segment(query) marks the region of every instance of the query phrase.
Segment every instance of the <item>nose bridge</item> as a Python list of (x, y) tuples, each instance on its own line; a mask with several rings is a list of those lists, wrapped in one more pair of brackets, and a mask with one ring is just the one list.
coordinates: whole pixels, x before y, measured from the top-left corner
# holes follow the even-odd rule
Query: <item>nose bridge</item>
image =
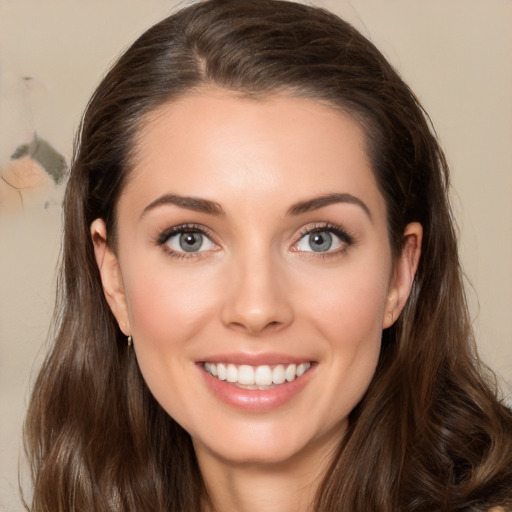
[(229, 275), (229, 293), (223, 309), (223, 320), (226, 325), (240, 329), (252, 334), (258, 334), (268, 330), (277, 330), (289, 324), (293, 318), (293, 312), (287, 291), (285, 276), (280, 259), (271, 246), (263, 247), (257, 247), (252, 243), (249, 249), (239, 252), (232, 263)]

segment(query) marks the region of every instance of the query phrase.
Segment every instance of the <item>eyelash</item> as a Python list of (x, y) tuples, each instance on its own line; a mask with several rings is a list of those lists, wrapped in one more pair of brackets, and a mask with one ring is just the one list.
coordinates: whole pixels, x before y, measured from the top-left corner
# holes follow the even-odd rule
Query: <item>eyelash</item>
[(337, 236), (344, 245), (341, 249), (324, 252), (308, 251), (304, 253), (308, 257), (316, 257), (325, 258), (334, 257), (347, 252), (350, 247), (357, 243), (356, 235), (350, 232), (346, 229), (338, 225), (330, 223), (320, 223), (313, 226), (309, 226), (302, 229), (293, 245), (297, 245), (305, 236), (321, 232), (328, 232)]
[(191, 253), (175, 251), (167, 245), (168, 240), (174, 235), (188, 233), (199, 233), (212, 241), (212, 235), (210, 231), (201, 225), (193, 224), (183, 224), (166, 229), (157, 237), (156, 241), (157, 245), (161, 246), (166, 253), (170, 256), (177, 259), (183, 259), (196, 258), (201, 256), (202, 252), (189, 252)]
[[(330, 223), (320, 223), (302, 229), (294, 242), (293, 246), (297, 245), (305, 236), (321, 232), (328, 232), (334, 234), (345, 245), (340, 249), (326, 252), (300, 251), (308, 257), (317, 257), (324, 258), (333, 257), (347, 252), (347, 250), (357, 242), (356, 236), (344, 228), (338, 225)], [(166, 229), (157, 236), (156, 244), (162, 247), (165, 252), (170, 256), (177, 259), (183, 259), (196, 258), (201, 256), (203, 251), (199, 252), (182, 252), (171, 249), (167, 244), (168, 240), (174, 235), (186, 233), (199, 233), (206, 237), (211, 241), (212, 239), (212, 233), (203, 226), (195, 224), (183, 224)]]

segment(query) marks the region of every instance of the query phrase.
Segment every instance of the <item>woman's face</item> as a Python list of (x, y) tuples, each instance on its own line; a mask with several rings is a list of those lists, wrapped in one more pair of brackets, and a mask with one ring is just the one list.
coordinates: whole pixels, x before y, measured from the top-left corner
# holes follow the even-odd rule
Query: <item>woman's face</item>
[(207, 458), (235, 462), (272, 463), (289, 461), (306, 454), (328, 455), (346, 430), (349, 413), (362, 398), (374, 374), (379, 355), (382, 329), (396, 319), (409, 291), (421, 234), (409, 225), (405, 255), (393, 263), (387, 234), (386, 206), (373, 178), (360, 127), (349, 117), (312, 100), (280, 96), (257, 100), (214, 89), (188, 96), (162, 107), (141, 129), (135, 165), (118, 204), (118, 246), (116, 255), (106, 246), (103, 221), (93, 223), (92, 232), (106, 295), (124, 333), (133, 335), (136, 356), (146, 383), (161, 406), (191, 434), (200, 461)]

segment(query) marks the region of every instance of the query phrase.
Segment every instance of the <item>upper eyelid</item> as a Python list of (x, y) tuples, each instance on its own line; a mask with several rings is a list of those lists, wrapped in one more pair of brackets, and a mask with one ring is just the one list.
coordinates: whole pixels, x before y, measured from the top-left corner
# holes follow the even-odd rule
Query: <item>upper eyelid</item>
[[(299, 231), (297, 235), (294, 236), (290, 249), (293, 252), (298, 252), (298, 247), (302, 239), (314, 232), (328, 231), (335, 235), (339, 239), (343, 246), (341, 249), (323, 252), (313, 253), (315, 257), (319, 256), (326, 257), (330, 255), (332, 256), (344, 252), (358, 243), (358, 238), (354, 233), (338, 223), (324, 222), (317, 222), (302, 227)], [(310, 254), (308, 250), (305, 254)]]
[(352, 241), (356, 238), (354, 234), (350, 231), (345, 228), (341, 225), (335, 224), (328, 222), (322, 222), (318, 223), (314, 223), (311, 225), (305, 226), (299, 230), (296, 242), (303, 237), (313, 232), (325, 230), (326, 231), (331, 231), (338, 235), (341, 234)]
[(214, 236), (211, 230), (203, 225), (190, 223), (186, 223), (167, 228), (158, 233), (157, 239), (157, 243), (161, 245), (165, 243), (168, 239), (180, 233), (191, 232), (198, 232), (209, 238), (215, 245), (216, 243), (213, 239)]

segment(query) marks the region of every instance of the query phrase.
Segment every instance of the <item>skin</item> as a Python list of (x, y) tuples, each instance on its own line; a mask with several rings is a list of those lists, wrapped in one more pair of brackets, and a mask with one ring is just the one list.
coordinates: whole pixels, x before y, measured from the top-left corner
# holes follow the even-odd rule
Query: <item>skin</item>
[[(214, 504), (222, 511), (306, 511), (332, 454), (347, 427), (348, 416), (368, 388), (378, 360), (382, 330), (396, 320), (407, 299), (420, 254), (422, 229), (418, 223), (407, 225), (402, 256), (393, 262), (386, 226), (386, 206), (374, 179), (365, 150), (363, 130), (350, 117), (315, 101), (282, 95), (256, 100), (218, 89), (205, 89), (163, 106), (147, 121), (139, 137), (135, 164), (118, 205), (118, 245), (115, 251), (109, 246), (104, 223), (99, 218), (90, 227), (106, 296), (124, 334), (132, 336), (141, 372), (156, 399), (192, 436), (200, 468)], [(266, 357), (275, 353), (314, 362), (300, 390), (282, 404), (261, 412), (227, 405), (206, 385), (201, 362), (229, 353), (242, 357)], [(177, 235), (162, 244), (162, 233), (169, 228), (190, 223), (204, 227), (209, 235), (198, 253), (181, 253)], [(333, 236), (332, 250), (313, 252), (306, 230), (321, 229), (325, 224), (343, 227), (349, 237)], [(189, 204), (174, 205), (161, 199), (166, 194), (206, 199), (222, 208), (222, 214), (192, 210)], [(334, 193), (350, 199), (291, 212), (295, 204)]]

